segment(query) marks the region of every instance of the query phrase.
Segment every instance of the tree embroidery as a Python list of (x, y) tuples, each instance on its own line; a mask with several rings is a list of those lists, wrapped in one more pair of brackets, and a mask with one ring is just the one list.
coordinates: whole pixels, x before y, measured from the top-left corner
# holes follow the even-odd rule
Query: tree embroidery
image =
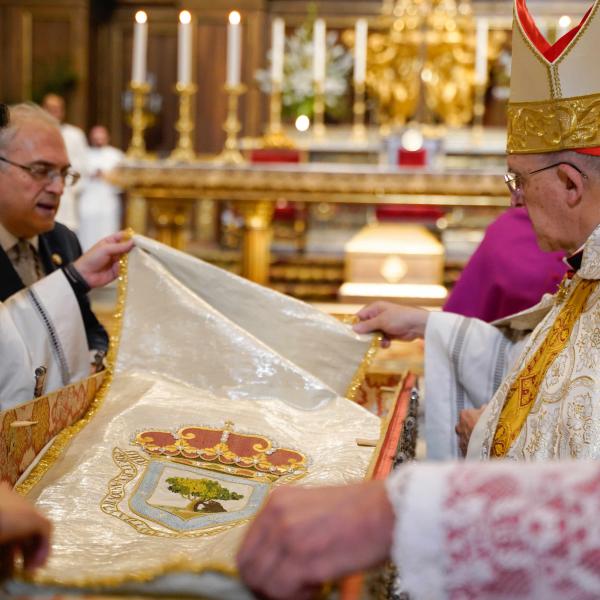
[(226, 510), (218, 500), (238, 500), (244, 498), (244, 495), (231, 491), (223, 486), (218, 482), (214, 480), (203, 478), (199, 479), (193, 478), (175, 477), (171, 477), (166, 479), (168, 486), (168, 490), (175, 494), (179, 494), (184, 498), (190, 501), (186, 508), (190, 511), (201, 513), (206, 513), (227, 512)]

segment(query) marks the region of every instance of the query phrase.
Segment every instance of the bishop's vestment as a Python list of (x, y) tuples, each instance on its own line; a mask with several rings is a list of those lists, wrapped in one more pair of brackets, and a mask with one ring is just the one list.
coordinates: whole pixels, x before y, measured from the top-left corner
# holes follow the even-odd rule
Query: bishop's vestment
[[(456, 438), (453, 429), (461, 409), (480, 406), (491, 400), (473, 432), (467, 457), (484, 459), (496, 454), (492, 445), (499, 440), (499, 421), (509, 392), (517, 387), (523, 396), (520, 403), (528, 406), (517, 418), (520, 424), (512, 433), (511, 442), (501, 456), (513, 459), (599, 458), (600, 454), (600, 409), (597, 400), (600, 396), (600, 380), (597, 375), (600, 361), (600, 256), (600, 226), (592, 234), (584, 246), (581, 267), (557, 294), (545, 296), (536, 306), (491, 325), (451, 314), (432, 314), (427, 326), (426, 349), (427, 435), (431, 458), (457, 457)], [(576, 301), (584, 287), (586, 295), (568, 327), (564, 325), (564, 315)], [(552, 349), (542, 345), (552, 336), (557, 336), (559, 345)], [(541, 372), (538, 367), (545, 361), (547, 367)]]

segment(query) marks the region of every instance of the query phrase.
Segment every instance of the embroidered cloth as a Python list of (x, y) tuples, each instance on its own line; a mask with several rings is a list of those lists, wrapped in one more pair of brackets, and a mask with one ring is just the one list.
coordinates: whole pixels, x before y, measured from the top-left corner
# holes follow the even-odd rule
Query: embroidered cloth
[[(235, 578), (234, 557), (245, 527), (274, 486), (288, 484), (338, 484), (365, 478), (375, 451), (357, 445), (356, 438), (379, 439), (381, 420), (343, 396), (371, 351), (372, 337), (355, 335), (348, 326), (304, 304), (258, 286), (147, 239), (138, 237), (121, 280), (121, 333), (111, 348), (112, 382), (102, 391), (85, 419), (61, 434), (40, 463), (17, 487), (54, 521), (53, 552), (48, 566), (36, 574), (32, 586), (150, 592), (191, 593), (211, 598), (249, 597)], [(13, 591), (31, 591), (31, 584), (13, 584)]]

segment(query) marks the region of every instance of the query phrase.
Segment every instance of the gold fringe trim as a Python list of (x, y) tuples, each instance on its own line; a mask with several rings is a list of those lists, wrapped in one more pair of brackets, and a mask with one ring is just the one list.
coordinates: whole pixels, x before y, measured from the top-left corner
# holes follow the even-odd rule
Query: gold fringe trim
[(238, 579), (237, 570), (224, 564), (207, 562), (203, 564), (180, 559), (156, 567), (144, 569), (136, 572), (96, 578), (57, 578), (37, 574), (20, 577), (20, 581), (41, 585), (82, 589), (114, 588), (120, 585), (135, 583), (148, 583), (160, 577), (176, 573), (192, 573), (198, 575), (208, 572), (212, 572)]
[(346, 391), (345, 397), (354, 401), (361, 386), (366, 376), (367, 371), (373, 361), (374, 357), (380, 346), (383, 336), (380, 332), (374, 335), (369, 348), (365, 354), (354, 375)]
[(117, 333), (111, 336), (109, 350), (107, 356), (107, 373), (95, 397), (84, 416), (77, 422), (61, 431), (56, 437), (54, 441), (37, 464), (23, 482), (15, 487), (15, 491), (22, 495), (27, 495), (41, 480), (47, 472), (61, 456), (72, 439), (78, 433), (91, 421), (102, 405), (112, 382), (118, 351), (122, 326), (122, 320), (127, 291), (128, 254), (120, 259), (120, 272), (118, 280), (118, 292), (117, 309), (114, 316), (117, 323)]

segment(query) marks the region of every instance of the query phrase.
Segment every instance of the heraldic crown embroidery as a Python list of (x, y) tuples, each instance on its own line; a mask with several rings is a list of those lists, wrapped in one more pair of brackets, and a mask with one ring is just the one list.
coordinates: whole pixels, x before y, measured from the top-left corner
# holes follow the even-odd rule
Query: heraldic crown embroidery
[(153, 457), (161, 457), (208, 469), (223, 470), (223, 466), (239, 467), (234, 471), (238, 475), (253, 477), (266, 474), (271, 480), (286, 475), (301, 475), (306, 471), (306, 457), (298, 451), (285, 448), (276, 448), (267, 437), (256, 434), (245, 434), (233, 432), (233, 422), (227, 421), (222, 429), (217, 429), (201, 426), (184, 427), (174, 434), (167, 431), (147, 431), (137, 434), (134, 443), (140, 445), (147, 454)]

